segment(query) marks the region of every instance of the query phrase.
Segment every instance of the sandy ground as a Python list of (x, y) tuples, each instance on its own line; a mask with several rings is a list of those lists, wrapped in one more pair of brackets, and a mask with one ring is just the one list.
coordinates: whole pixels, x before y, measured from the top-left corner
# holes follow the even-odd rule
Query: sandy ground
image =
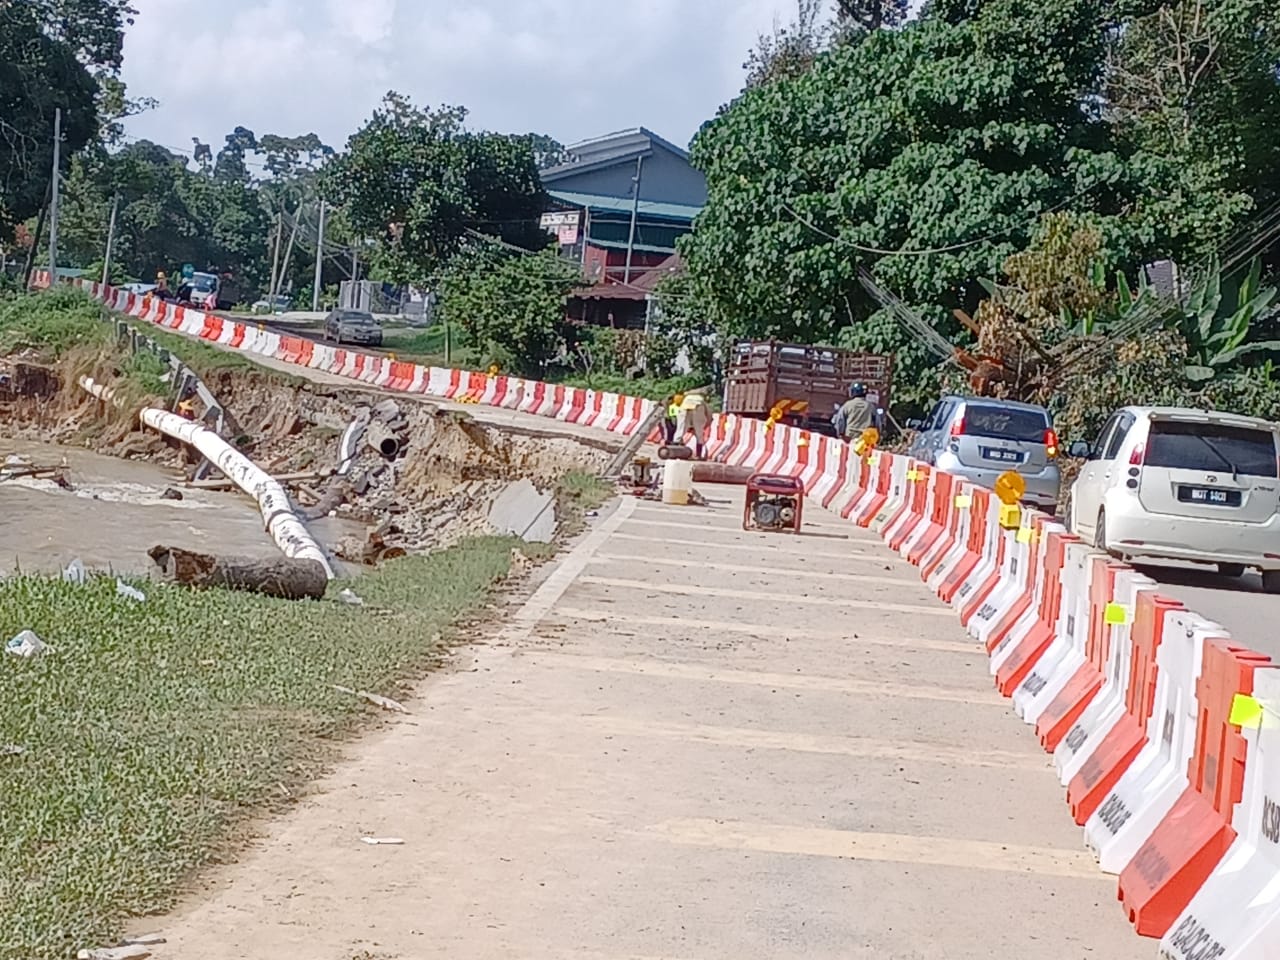
[[(274, 557), (279, 550), (263, 528), (261, 514), (249, 498), (228, 493), (182, 489), (179, 474), (148, 463), (119, 460), (75, 448), (0, 439), (0, 461), (12, 454), (20, 454), (39, 464), (60, 464), (65, 458), (73, 491), (64, 491), (50, 482), (0, 481), (0, 574), (19, 569), (36, 572), (56, 572), (78, 556), (87, 567), (131, 575), (148, 575), (154, 567), (146, 551), (157, 543), (228, 556)], [(310, 526), (321, 542), (330, 543), (361, 527), (325, 519)], [(168, 486), (180, 487), (183, 501), (162, 500), (161, 495)]]
[[(819, 958), (1117, 960), (1150, 956), (1154, 947), (1135, 938), (1115, 903), (1115, 882), (1100, 875), (1068, 816), (1048, 759), (991, 686), (984, 655), (906, 565), (868, 534), (812, 509), (804, 536), (743, 534), (737, 501), (702, 510), (623, 501), (549, 576), (489, 643), (462, 652), (458, 670), (428, 679), (408, 716), (350, 748), (351, 758), (234, 863), (204, 877), (205, 888), (175, 915), (138, 922), (167, 936), (159, 960), (506, 958), (585, 960), (738, 960), (789, 957)], [(365, 845), (361, 837), (400, 838), (404, 845)]]

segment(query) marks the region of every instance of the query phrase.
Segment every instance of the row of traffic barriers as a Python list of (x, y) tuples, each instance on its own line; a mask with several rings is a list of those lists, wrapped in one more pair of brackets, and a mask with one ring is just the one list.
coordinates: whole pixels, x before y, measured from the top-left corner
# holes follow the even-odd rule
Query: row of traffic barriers
[[(1072, 814), (1104, 872), (1118, 875), (1118, 897), (1139, 934), (1161, 938), (1160, 955), (1169, 960), (1272, 960), (1280, 957), (1280, 670), (1268, 657), (1233, 644), (1226, 630), (1159, 594), (1156, 583), (1084, 544), (1052, 518), (1001, 503), (994, 493), (900, 455), (879, 452), (855, 453), (848, 443), (782, 425), (720, 414), (714, 419), (707, 454), (718, 461), (800, 477), (810, 498), (851, 521), (877, 531), (891, 548), (919, 567), (922, 577), (989, 654), (993, 682), (1052, 756)], [(647, 419), (653, 401), (478, 373), (425, 367), (316, 344), (103, 286), (75, 282), (120, 312), (221, 344), (390, 389), (498, 406), (631, 434)]]
[(867, 489), (884, 490), (885, 500), (876, 512), (853, 517), (881, 534), (889, 547), (920, 568), (923, 578), (987, 651), (994, 683), (1052, 756), (1072, 814), (1103, 871), (1118, 875), (1118, 898), (1139, 935), (1161, 939), (1160, 956), (1185, 960), (1257, 960), (1280, 957), (1280, 670), (1266, 656), (1234, 644), (1226, 630), (1160, 594), (1157, 583), (1081, 542), (1052, 517), (999, 502), (993, 493), (904, 457), (880, 453), (868, 458), (880, 468), (860, 471)]

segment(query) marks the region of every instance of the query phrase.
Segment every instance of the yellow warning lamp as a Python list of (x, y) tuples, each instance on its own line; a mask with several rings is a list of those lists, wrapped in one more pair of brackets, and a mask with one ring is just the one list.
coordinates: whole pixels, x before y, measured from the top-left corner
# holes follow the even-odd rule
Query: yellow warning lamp
[(495, 363), (490, 365), (488, 369), (488, 376), (495, 377), (499, 375), (499, 365)]
[(1006, 529), (1014, 529), (1021, 524), (1021, 513), (1019, 504), (1026, 491), (1026, 480), (1016, 471), (1007, 471), (999, 476), (994, 485), (994, 491), (1001, 502), (1000, 517), (1000, 525)]
[(879, 431), (874, 427), (870, 427), (865, 429), (853, 444), (854, 453), (860, 456), (876, 447), (879, 441), (880, 437)]

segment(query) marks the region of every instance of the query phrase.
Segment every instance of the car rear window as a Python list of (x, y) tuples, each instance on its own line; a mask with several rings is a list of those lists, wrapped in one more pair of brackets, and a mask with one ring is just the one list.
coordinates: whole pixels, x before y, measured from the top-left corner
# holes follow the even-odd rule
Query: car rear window
[(344, 313), (341, 317), (342, 322), (351, 323), (371, 324), (375, 323), (373, 316), (368, 314), (353, 312)]
[(1152, 421), (1144, 462), (1148, 466), (1216, 472), (1226, 471), (1245, 475), (1277, 478), (1277, 455), (1273, 433), (1269, 431), (1189, 421)]
[(966, 404), (964, 415), (964, 434), (969, 435), (1025, 442), (1043, 442), (1045, 433), (1049, 426), (1047, 415), (1041, 411), (983, 405)]

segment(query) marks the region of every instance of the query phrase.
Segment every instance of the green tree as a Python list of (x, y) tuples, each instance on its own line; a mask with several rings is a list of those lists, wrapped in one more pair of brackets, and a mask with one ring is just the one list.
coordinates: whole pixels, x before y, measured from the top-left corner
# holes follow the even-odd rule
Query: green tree
[(497, 363), (502, 369), (535, 376), (543, 373), (546, 363), (560, 352), (569, 334), (565, 310), (566, 296), (583, 281), (578, 266), (549, 251), (525, 256), (496, 252), (490, 247), (474, 247), (456, 256), (440, 282), (438, 309), (443, 320), (460, 326), (487, 361)]
[(98, 76), (113, 77), (120, 65), (124, 27), (134, 12), (120, 0), (12, 0), (0, 4), (0, 239), (10, 238), (16, 225), (34, 215), (43, 205), (51, 176), (55, 108), (62, 107), (62, 120), (64, 170), (69, 169), (72, 156), (100, 134)]
[(532, 145), (527, 137), (472, 132), (465, 127), (466, 110), (455, 106), (423, 111), (406, 98), (391, 92), (367, 124), (349, 139), (347, 150), (326, 166), (322, 187), (326, 196), (345, 206), (348, 220), (362, 235), (380, 240), (382, 265), (391, 280), (424, 283), (456, 253), (471, 230), (477, 230), (521, 246), (545, 245), (547, 238), (536, 222), (546, 203)]

